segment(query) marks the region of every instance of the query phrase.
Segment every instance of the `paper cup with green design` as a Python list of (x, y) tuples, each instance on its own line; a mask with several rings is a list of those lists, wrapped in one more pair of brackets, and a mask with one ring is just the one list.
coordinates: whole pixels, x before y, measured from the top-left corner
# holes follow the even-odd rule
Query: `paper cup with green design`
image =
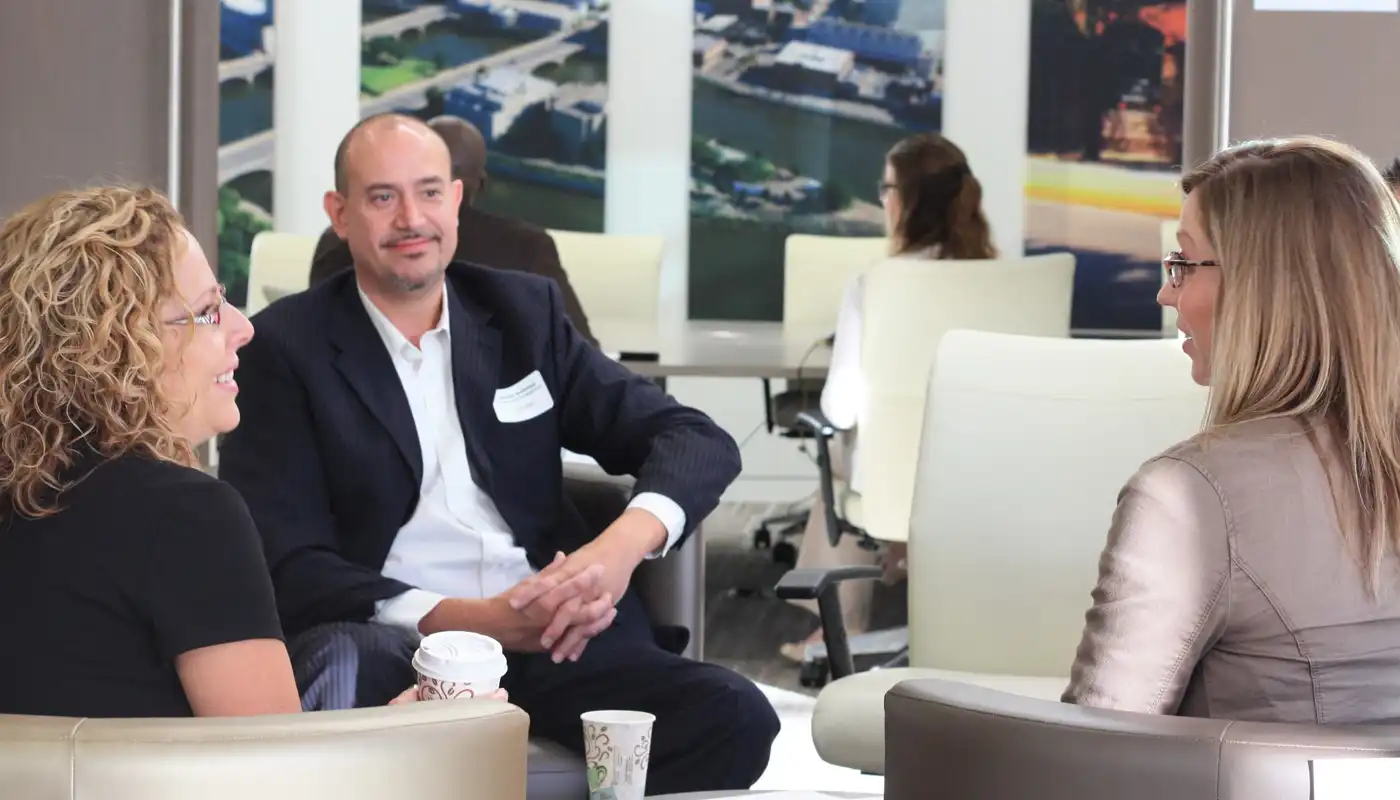
[(412, 660), (417, 676), (419, 700), (466, 699), (487, 696), (500, 687), (501, 680), (507, 670), (506, 661), (501, 645), (495, 639), (475, 633), (460, 631), (449, 631), (432, 634), (423, 638)]
[(591, 800), (640, 800), (644, 797), (651, 744), (654, 715), (644, 712), (621, 710), (602, 710), (584, 713), (582, 717), (585, 759)]

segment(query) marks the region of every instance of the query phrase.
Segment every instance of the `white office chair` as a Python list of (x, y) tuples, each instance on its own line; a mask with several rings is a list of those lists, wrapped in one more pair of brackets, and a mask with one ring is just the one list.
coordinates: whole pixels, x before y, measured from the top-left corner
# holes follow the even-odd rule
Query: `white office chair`
[(1207, 392), (1192, 381), (1189, 360), (1174, 340), (1093, 340), (1021, 336), (961, 330), (944, 335), (929, 385), (908, 542), (909, 667), (858, 673), (832, 682), (820, 695), (813, 720), (814, 742), (825, 761), (871, 772), (884, 771), (883, 695), (897, 683), (908, 678), (937, 677), (1048, 699), (1058, 699), (1067, 682), (1119, 490), (1144, 461), (1200, 430)]
[[(907, 541), (930, 370), (944, 333), (959, 328), (1061, 338), (1069, 335), (1075, 261), (1073, 254), (1061, 253), (1010, 259), (953, 261), (894, 258), (878, 263), (865, 271), (861, 359), (866, 405), (857, 425), (859, 472), (853, 485), (845, 488), (832, 472), (828, 439), (836, 433), (818, 413), (807, 418), (816, 424), (820, 491), (826, 510), (826, 531), (861, 537), (866, 543)], [(846, 641), (841, 624), (829, 625), (823, 612), (824, 647), (808, 647), (801, 680), (807, 686), (821, 685), (829, 676), (838, 680), (854, 670), (852, 654), (872, 656), (901, 652), (904, 638), (900, 632), (874, 631)], [(792, 599), (815, 599), (817, 587), (803, 583), (805, 570), (786, 575), (777, 587), (778, 595)]]
[(887, 541), (907, 540), (920, 435), (922, 428), (928, 376), (945, 332), (958, 328), (1060, 338), (1068, 338), (1075, 267), (1073, 254), (1058, 253), (1011, 259), (947, 261), (886, 260), (866, 272), (861, 357), (867, 397), (865, 417), (858, 421), (862, 468), (860, 486), (863, 529), (873, 537)]
[(838, 313), (846, 288), (854, 278), (870, 266), (885, 259), (889, 252), (889, 240), (885, 237), (848, 237), (793, 234), (785, 239), (783, 322), (818, 329), (825, 327), (834, 331)]
[(548, 230), (558, 248), (561, 264), (588, 318), (616, 322), (631, 322), (655, 324), (659, 316), (659, 277), (664, 248), (664, 238), (660, 236), (638, 235), (617, 235), (558, 230)]
[(309, 273), (317, 242), (317, 237), (267, 231), (255, 235), (251, 248), (247, 297), (245, 311), (251, 317), (273, 301), (283, 296), (303, 291), (309, 287)]
[[(784, 324), (834, 332), (843, 297), (852, 280), (871, 265), (885, 259), (890, 245), (886, 237), (850, 237), (792, 234), (785, 239), (783, 313)], [(795, 413), (814, 407), (819, 400), (823, 384), (821, 379), (786, 380), (783, 392), (774, 394), (771, 379), (763, 378), (762, 383), (766, 431), (790, 438), (807, 438), (811, 433), (796, 423)], [(773, 560), (790, 565), (795, 562), (796, 551), (785, 539), (800, 532), (807, 524), (809, 511), (805, 500), (800, 507), (760, 520), (754, 535), (754, 544), (760, 548), (773, 547)]]

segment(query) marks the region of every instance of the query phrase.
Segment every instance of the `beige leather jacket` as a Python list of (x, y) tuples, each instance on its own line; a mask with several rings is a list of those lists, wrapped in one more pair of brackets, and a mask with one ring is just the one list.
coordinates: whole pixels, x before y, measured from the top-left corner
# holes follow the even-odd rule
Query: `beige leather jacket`
[(1332, 724), (1400, 721), (1400, 583), (1393, 556), (1384, 566), (1377, 600), (1367, 596), (1358, 560), (1344, 541), (1321, 453), (1335, 452), (1327, 430), (1292, 420), (1266, 420), (1234, 426), (1229, 431), (1182, 443), (1142, 466), (1120, 495), (1065, 700), (1071, 703), (1142, 712), (1250, 720)]

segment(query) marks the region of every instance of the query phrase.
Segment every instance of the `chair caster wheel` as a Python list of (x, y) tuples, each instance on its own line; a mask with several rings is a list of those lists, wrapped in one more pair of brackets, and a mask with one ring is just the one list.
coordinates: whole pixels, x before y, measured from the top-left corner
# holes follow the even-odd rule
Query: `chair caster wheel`
[(801, 686), (808, 688), (819, 688), (825, 685), (828, 679), (828, 662), (824, 659), (805, 660), (800, 667), (799, 680)]
[(784, 565), (790, 568), (795, 567), (798, 556), (797, 548), (789, 542), (781, 541), (772, 546), (772, 560), (776, 563)]
[(761, 526), (753, 533), (753, 541), (755, 549), (769, 549), (772, 545), (772, 534), (766, 526)]

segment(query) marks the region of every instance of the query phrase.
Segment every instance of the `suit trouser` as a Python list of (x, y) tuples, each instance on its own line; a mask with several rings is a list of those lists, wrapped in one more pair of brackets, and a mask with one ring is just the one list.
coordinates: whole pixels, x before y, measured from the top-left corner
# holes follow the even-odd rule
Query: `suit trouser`
[[(530, 715), (531, 736), (548, 739), (582, 755), (583, 747), (580, 715), (589, 710), (622, 709), (646, 711), (656, 716), (648, 777), (648, 794), (748, 789), (767, 767), (772, 742), (778, 733), (778, 719), (770, 703), (753, 682), (719, 665), (693, 661), (663, 650), (655, 644), (635, 598), (626, 598), (615, 625), (591, 642), (577, 663), (554, 664), (546, 654), (508, 654), (508, 671), (502, 683), (512, 702)], [(371, 623), (330, 623), (292, 637), (288, 643), (305, 710), (325, 710), (382, 705), (415, 682), (411, 661), (418, 637), (406, 631)]]

